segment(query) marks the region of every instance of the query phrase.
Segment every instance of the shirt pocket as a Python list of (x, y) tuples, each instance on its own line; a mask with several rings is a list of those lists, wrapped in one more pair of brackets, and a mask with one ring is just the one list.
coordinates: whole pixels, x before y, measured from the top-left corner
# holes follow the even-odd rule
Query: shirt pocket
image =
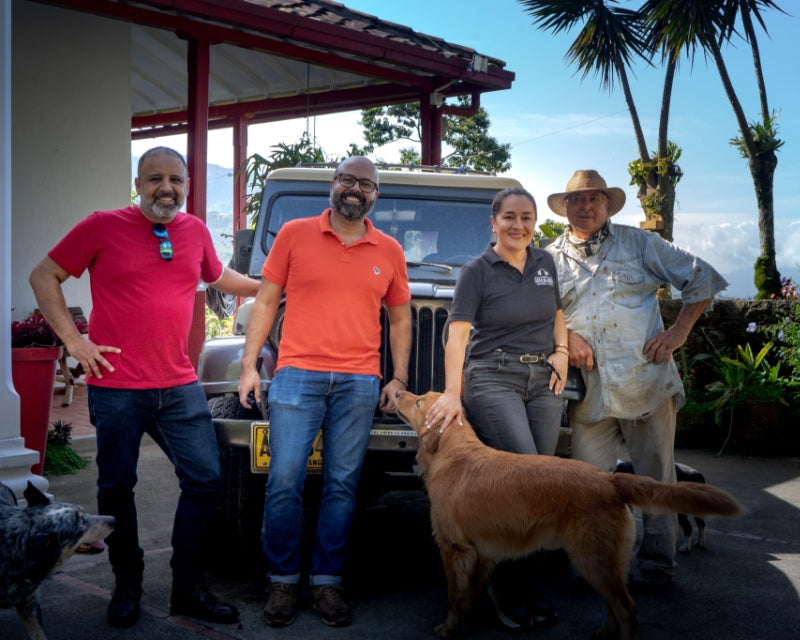
[(612, 266), (611, 273), (611, 298), (614, 303), (629, 308), (638, 308), (643, 304), (644, 292), (644, 275), (642, 271), (638, 269), (633, 269), (629, 266), (622, 263), (617, 263)]

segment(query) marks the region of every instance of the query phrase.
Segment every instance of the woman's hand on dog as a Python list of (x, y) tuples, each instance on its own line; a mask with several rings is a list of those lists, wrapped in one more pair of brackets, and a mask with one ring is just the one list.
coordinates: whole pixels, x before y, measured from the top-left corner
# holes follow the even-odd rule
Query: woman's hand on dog
[(425, 424), (426, 428), (430, 429), (437, 425), (442, 432), (448, 427), (453, 420), (457, 420), (458, 424), (464, 424), (461, 417), (462, 411), (462, 406), (460, 393), (445, 390), (443, 394), (436, 400), (427, 413)]

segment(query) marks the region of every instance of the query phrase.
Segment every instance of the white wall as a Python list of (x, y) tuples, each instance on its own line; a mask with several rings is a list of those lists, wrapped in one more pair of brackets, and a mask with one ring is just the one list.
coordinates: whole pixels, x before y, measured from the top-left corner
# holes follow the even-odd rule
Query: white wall
[[(28, 282), (30, 271), (72, 226), (94, 210), (118, 208), (130, 204), (130, 82), (131, 46), (130, 28), (127, 24), (82, 13), (14, 0), (12, 4), (12, 291), (12, 319), (22, 318), (37, 305)], [(88, 315), (91, 306), (87, 274), (78, 280), (71, 278), (64, 285), (65, 298), (70, 306), (81, 306)]]

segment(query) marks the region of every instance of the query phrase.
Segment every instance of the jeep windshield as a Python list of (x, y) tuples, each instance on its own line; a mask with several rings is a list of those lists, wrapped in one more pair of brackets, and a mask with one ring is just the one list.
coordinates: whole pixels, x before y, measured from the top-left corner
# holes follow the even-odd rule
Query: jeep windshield
[[(460, 267), (472, 257), (482, 252), (492, 238), (490, 227), (490, 204), (485, 201), (453, 200), (388, 196), (380, 195), (369, 217), (377, 228), (396, 239), (403, 248), (407, 263), (415, 267)], [(327, 197), (311, 194), (294, 194), (285, 192), (275, 195), (269, 206), (269, 220), (267, 231), (262, 238), (265, 252), (269, 252), (279, 229), (289, 220), (318, 215), (330, 205)]]

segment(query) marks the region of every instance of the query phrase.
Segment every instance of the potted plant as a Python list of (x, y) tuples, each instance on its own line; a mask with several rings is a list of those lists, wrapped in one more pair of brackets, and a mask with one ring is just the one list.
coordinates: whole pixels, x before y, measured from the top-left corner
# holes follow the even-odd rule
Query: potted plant
[(768, 341), (756, 355), (748, 342), (744, 347), (737, 345), (735, 359), (717, 354), (716, 367), (719, 378), (706, 387), (711, 396), (716, 423), (722, 427), (724, 417), (728, 417), (728, 432), (719, 453), (723, 451), (735, 433), (739, 444), (751, 449), (750, 453), (777, 450), (780, 443), (767, 441), (782, 425), (781, 414), (784, 407), (788, 407), (787, 397), (798, 393), (795, 383), (781, 373), (781, 362), (771, 365), (765, 358), (774, 345)]
[[(31, 467), (31, 472), (38, 475), (42, 473), (47, 441), (47, 433), (54, 388), (56, 365), (63, 352), (63, 343), (39, 311), (33, 311), (24, 320), (12, 322), (11, 329), (12, 355), (12, 381), (20, 397), (20, 429), (26, 447), (39, 452), (40, 456), (39, 462)], [(86, 333), (88, 326), (82, 317), (76, 319), (76, 325), (82, 333)]]

